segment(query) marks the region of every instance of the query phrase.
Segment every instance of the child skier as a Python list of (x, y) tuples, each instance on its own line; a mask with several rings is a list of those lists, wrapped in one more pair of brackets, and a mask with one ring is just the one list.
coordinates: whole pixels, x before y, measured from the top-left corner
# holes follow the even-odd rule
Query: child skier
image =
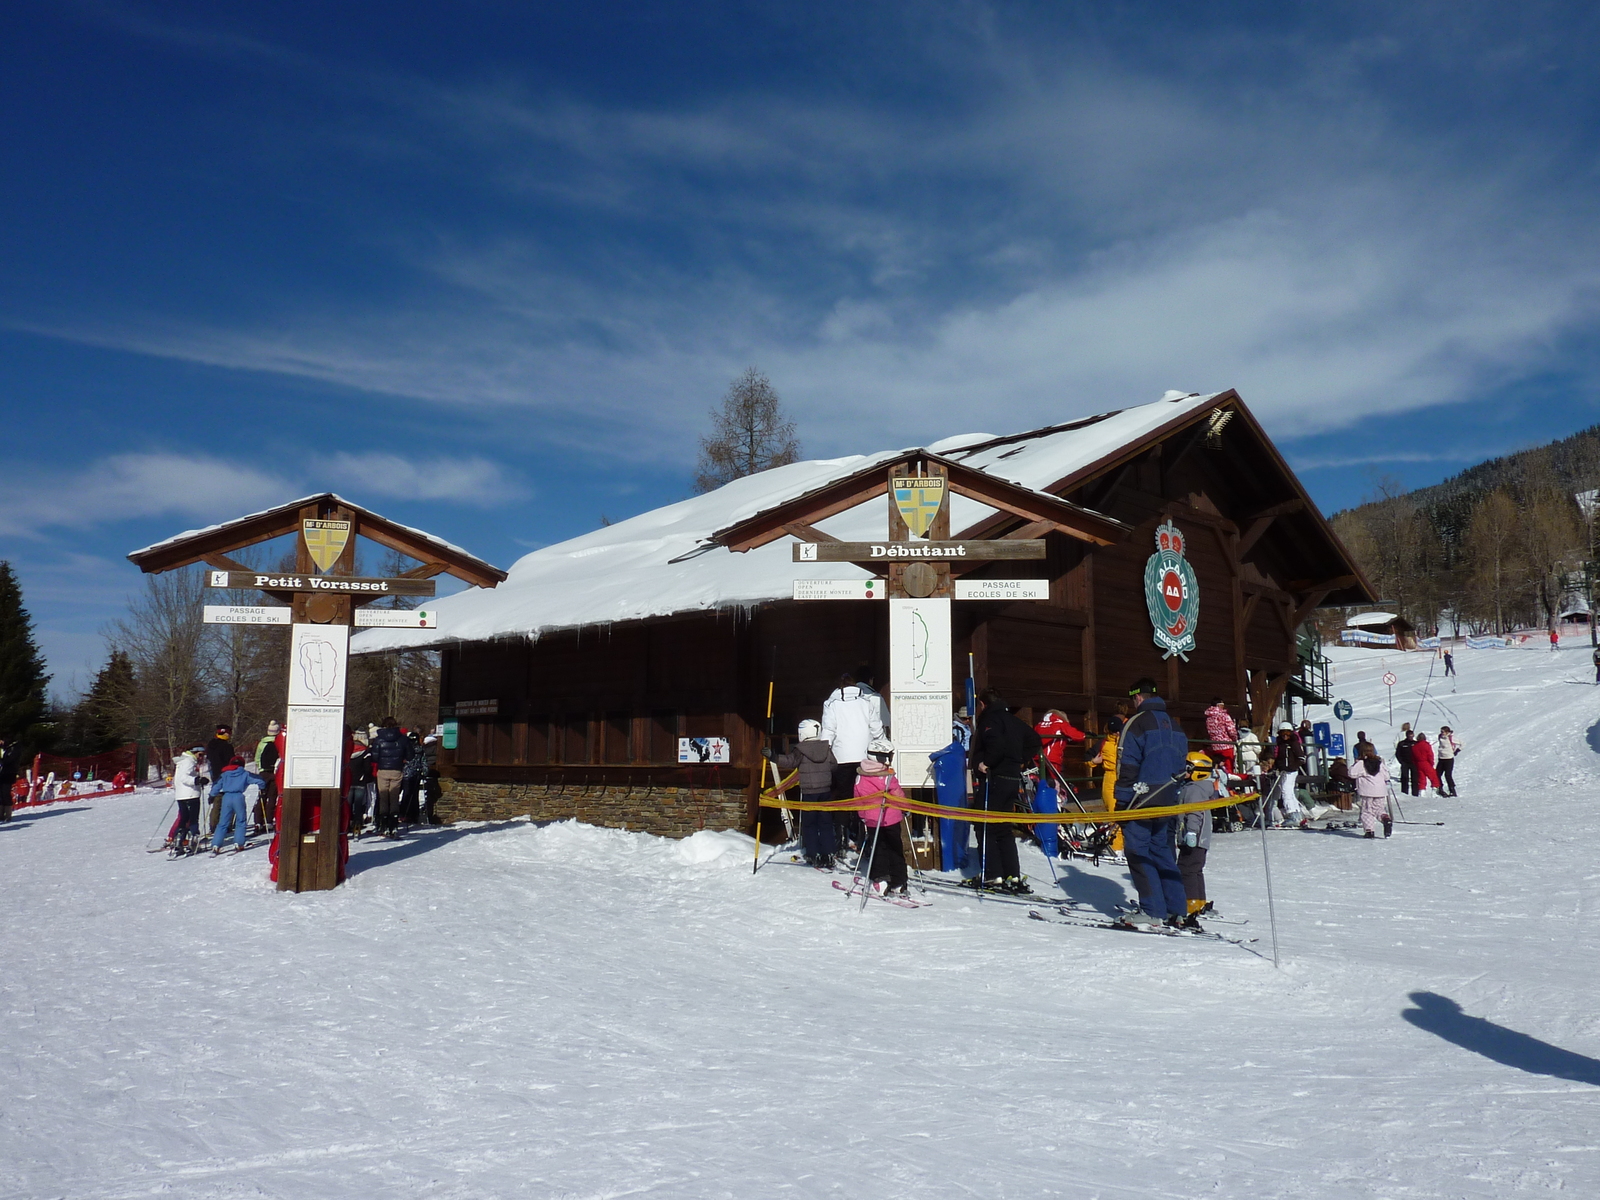
[(1386, 839), (1392, 832), (1392, 816), (1387, 812), (1388, 791), (1390, 780), (1386, 765), (1379, 755), (1370, 754), (1360, 759), (1350, 772), (1361, 807), (1360, 818), (1365, 838), (1372, 839), (1376, 837), (1376, 826), (1381, 819)]
[(173, 785), (178, 811), (177, 823), (169, 833), (167, 843), (174, 857), (192, 852), (199, 837), (199, 818), (202, 778), (200, 763), (204, 754), (204, 746), (196, 746), (179, 754), (174, 764)]
[(220, 811), (212, 843), (213, 856), (219, 854), (231, 820), (233, 824), (236, 850), (247, 849), (247, 834), (248, 808), (245, 795), (251, 784), (258, 788), (264, 787), (265, 779), (247, 770), (240, 756), (234, 755), (228, 762), (227, 767), (212, 785), (210, 794), (213, 799), (220, 799)]
[[(1185, 928), (1198, 931), (1202, 929), (1197, 916), (1209, 907), (1206, 895), (1204, 872), (1213, 826), (1213, 812), (1208, 809), (1184, 814), (1179, 823), (1177, 859), (1187, 901), (1187, 911), (1181, 924)], [(1191, 767), (1191, 779), (1180, 790), (1178, 803), (1183, 804), (1196, 803), (1228, 795), (1225, 768), (1212, 769), (1209, 757), (1194, 751), (1188, 757)]]
[[(867, 831), (861, 853), (867, 864), (860, 873), (877, 894), (907, 895), (907, 871), (901, 837), (903, 812), (879, 798), (859, 810)], [(873, 739), (868, 748), (868, 757), (860, 763), (854, 794), (859, 798), (884, 792), (904, 799), (904, 792), (889, 762), (893, 754), (893, 745), (882, 737)]]
[[(799, 740), (793, 750), (775, 759), (781, 777), (798, 770), (797, 784), (800, 802), (828, 802), (831, 798), (833, 770), (838, 765), (830, 743), (821, 737), (821, 726), (817, 720), (800, 721), (797, 730)], [(800, 814), (801, 837), (804, 860), (815, 868), (832, 869), (836, 852), (836, 826), (834, 813), (829, 811), (802, 810)]]

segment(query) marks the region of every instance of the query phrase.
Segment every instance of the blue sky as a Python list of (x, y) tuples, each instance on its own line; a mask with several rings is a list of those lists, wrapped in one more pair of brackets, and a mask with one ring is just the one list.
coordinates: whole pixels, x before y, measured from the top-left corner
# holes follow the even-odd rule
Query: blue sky
[(141, 582), (123, 554), (172, 533), (316, 490), (333, 489), (498, 561), (686, 494), (706, 409), (747, 364), (765, 369), (797, 418), (808, 455), (827, 456), (979, 430), (1005, 432), (1184, 392), (1238, 387), (1329, 511), (1360, 499), (1378, 473), (1427, 484), (1482, 458), (1600, 422), (1600, 205), (1596, 203), (1598, 9), (1583, 4), (692, 4), (666, 5), (17, 2), (0, 11), (0, 279), (0, 555), (15, 563), (61, 690), (80, 684), (105, 654), (99, 632)]

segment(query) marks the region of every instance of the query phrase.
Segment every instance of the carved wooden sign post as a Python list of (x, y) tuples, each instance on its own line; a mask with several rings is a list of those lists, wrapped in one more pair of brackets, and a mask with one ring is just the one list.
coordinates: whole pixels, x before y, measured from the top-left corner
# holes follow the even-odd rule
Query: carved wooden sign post
[[(328, 492), (210, 528), (180, 535), (127, 556), (148, 574), (205, 562), (208, 588), (258, 590), (280, 602), (277, 607), (208, 606), (207, 619), (228, 623), (289, 624), (289, 681), (282, 785), (278, 813), (278, 889), (298, 892), (332, 888), (342, 881), (345, 845), (341, 788), (345, 758), (345, 704), (351, 628), (356, 625), (401, 624), (401, 620), (359, 621), (360, 607), (388, 596), (433, 596), (436, 575), (449, 573), (472, 585), (492, 588), (505, 578), (505, 572), (433, 536), (397, 524)], [(228, 552), (291, 533), (297, 534), (294, 571), (257, 571), (228, 557)], [(419, 565), (392, 579), (353, 576), (358, 536), (419, 560)], [(406, 613), (407, 626), (431, 627), (437, 623), (427, 614)], [(284, 604), (288, 607), (287, 622), (275, 619)]]
[[(955, 576), (1003, 561), (1044, 561), (1047, 556), (1046, 534), (1054, 530), (1100, 545), (1122, 540), (1128, 530), (1120, 523), (1055, 496), (1001, 480), (934, 453), (917, 450), (888, 467), (869, 468), (717, 532), (712, 540), (739, 553), (787, 535), (798, 539), (791, 552), (795, 563), (853, 562), (883, 579), (885, 587), (863, 580), (796, 580), (794, 599), (888, 599), (890, 657), (888, 684), (899, 778), (908, 786), (932, 786), (930, 755), (951, 741), (954, 683), (951, 600), (1049, 600), (1050, 587), (1047, 579), (963, 580)], [(887, 538), (873, 542), (847, 542), (830, 536), (814, 524), (880, 494), (888, 495)], [(1022, 522), (1007, 537), (976, 539), (951, 536), (950, 501), (954, 491)]]

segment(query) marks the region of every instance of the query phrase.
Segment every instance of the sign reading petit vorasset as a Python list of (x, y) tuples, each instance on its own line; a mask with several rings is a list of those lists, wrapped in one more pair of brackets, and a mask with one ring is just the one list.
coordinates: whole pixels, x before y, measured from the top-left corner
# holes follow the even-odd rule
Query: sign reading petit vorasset
[(433, 579), (399, 578), (381, 578), (211, 570), (206, 574), (206, 586), (213, 588), (340, 594), (433, 596), (437, 589)]

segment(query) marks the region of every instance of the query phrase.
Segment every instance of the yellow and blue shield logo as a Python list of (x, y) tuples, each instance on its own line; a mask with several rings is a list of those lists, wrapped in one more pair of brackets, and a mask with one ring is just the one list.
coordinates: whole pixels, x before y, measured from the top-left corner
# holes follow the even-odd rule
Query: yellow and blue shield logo
[(946, 479), (942, 476), (894, 477), (891, 482), (891, 492), (897, 509), (913, 537), (925, 537), (944, 504), (947, 492)]
[(351, 531), (351, 521), (317, 520), (302, 520), (304, 542), (308, 552), (319, 573), (325, 573), (336, 563), (348, 544)]

